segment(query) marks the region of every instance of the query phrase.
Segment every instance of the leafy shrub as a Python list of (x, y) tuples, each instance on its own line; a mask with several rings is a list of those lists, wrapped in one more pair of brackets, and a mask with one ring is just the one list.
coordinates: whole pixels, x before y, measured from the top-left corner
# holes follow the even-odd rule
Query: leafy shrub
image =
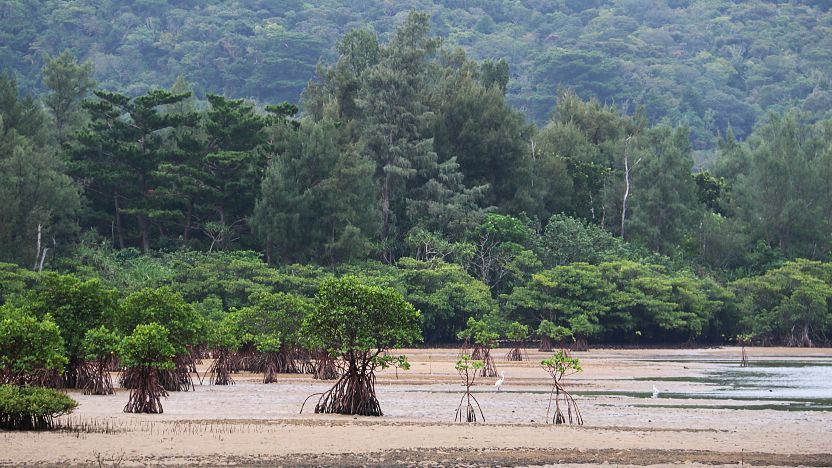
[(0, 385), (0, 429), (11, 430), (41, 430), (53, 428), (54, 419), (59, 416), (71, 413), (77, 406), (77, 402), (68, 396), (55, 390), (38, 387), (21, 387), (14, 385)]

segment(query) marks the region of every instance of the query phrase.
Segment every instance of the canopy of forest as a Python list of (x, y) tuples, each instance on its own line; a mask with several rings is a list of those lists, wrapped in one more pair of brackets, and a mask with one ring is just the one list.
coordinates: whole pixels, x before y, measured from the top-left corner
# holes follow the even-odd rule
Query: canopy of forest
[(318, 2), (245, 0), (239, 1), (215, 0), (86, 0), (7, 1), (0, 5), (0, 69), (14, 72), (23, 88), (32, 91), (44, 89), (39, 76), (45, 54), (56, 55), (66, 49), (94, 66), (94, 78), (106, 88), (135, 95), (157, 86), (170, 87), (178, 75), (186, 78), (200, 97), (209, 92), (267, 102), (296, 101), (319, 62), (330, 63), (339, 55), (334, 45), (352, 28), (366, 28), (388, 39), (413, 9), (430, 13), (432, 30), (451, 48), (459, 46), (475, 59), (505, 59), (510, 66), (509, 103), (540, 125), (551, 115), (558, 87), (571, 87), (584, 99), (593, 97), (629, 112), (643, 104), (650, 123), (666, 122), (691, 128), (694, 148), (713, 148), (714, 134), (730, 127), (741, 140), (767, 112), (799, 107), (811, 121), (829, 116), (832, 108), (832, 13), (826, 0), (708, 0), (498, 0), (480, 1), (450, 0), (326, 0)]
[[(392, 288), (418, 310), (427, 342), (453, 341), (473, 318), (490, 336), (504, 334), (512, 320), (536, 329), (545, 321), (581, 340), (633, 343), (734, 342), (739, 334), (755, 342), (806, 345), (829, 342), (832, 332), (832, 124), (795, 108), (769, 114), (742, 140), (729, 128), (717, 141), (710, 171), (695, 170), (690, 125), (651, 121), (651, 105), (630, 110), (579, 96), (580, 88), (557, 90), (555, 111), (538, 126), (512, 105), (510, 67), (505, 60), (478, 60), (442, 41), (434, 16), (411, 11), (388, 36), (362, 28), (350, 30), (334, 44), (334, 56), (302, 75), (307, 82), (299, 101), (260, 101), (192, 91), (197, 85), (180, 76), (170, 86), (134, 81), (121, 92), (95, 82), (97, 64), (78, 60), (70, 51), (44, 57), (36, 93), (25, 92), (13, 76), (0, 76), (0, 263), (0, 304), (10, 320), (63, 333), (71, 367), (79, 362), (83, 327), (105, 325), (125, 334), (157, 315), (180, 310), (185, 318), (168, 326), (175, 349), (197, 344), (203, 324), (226, 327), (226, 321), (282, 304), (296, 311), (309, 308), (324, 279), (349, 275), (368, 285)], [(131, 311), (129, 324), (110, 323), (115, 306)], [(278, 66), (268, 83), (292, 75)], [(73, 322), (82, 313), (95, 313), (83, 324)], [(143, 2), (148, 11), (168, 5)], [(236, 84), (225, 90), (232, 95), (245, 87)], [(143, 80), (140, 72), (123, 79)]]

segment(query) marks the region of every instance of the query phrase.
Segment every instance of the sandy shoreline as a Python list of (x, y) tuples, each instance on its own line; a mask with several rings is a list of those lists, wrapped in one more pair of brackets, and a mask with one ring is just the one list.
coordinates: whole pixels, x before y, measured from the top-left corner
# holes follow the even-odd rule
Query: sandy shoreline
[[(460, 389), (453, 364), (457, 350), (406, 350), (413, 365), (409, 372), (384, 371), (379, 377), (377, 390), (385, 417), (375, 418), (297, 414), (304, 397), (328, 386), (305, 376), (283, 376), (278, 384), (262, 385), (256, 375), (236, 375), (237, 385), (226, 387), (198, 386), (195, 392), (173, 393), (164, 403), (164, 415), (132, 415), (120, 413), (128, 395), (122, 391), (113, 396), (95, 397), (72, 393), (81, 406), (69, 419), (80, 430), (72, 432), (32, 433), (0, 432), (0, 464), (87, 465), (98, 466), (164, 464), (323, 466), (460, 465), (524, 465), (613, 463), (627, 465), (705, 464), (710, 465), (832, 466), (832, 411), (787, 407), (794, 391), (786, 383), (774, 385), (761, 397), (736, 397), (711, 379), (715, 372), (733, 371), (737, 348), (698, 350), (600, 350), (578, 354), (586, 370), (569, 387), (577, 392), (586, 424), (582, 427), (543, 424), (549, 387), (546, 375), (536, 364), (544, 354), (529, 351), (529, 360), (521, 363), (496, 362), (507, 375), (503, 391), (495, 393), (492, 379), (483, 379), (476, 388), (487, 422), (473, 425), (452, 423)], [(750, 351), (752, 362), (796, 360), (812, 363), (832, 363), (832, 349), (808, 349), (755, 348)], [(648, 397), (654, 383), (665, 393), (657, 401)], [(506, 350), (495, 350), (494, 357), (502, 358)]]

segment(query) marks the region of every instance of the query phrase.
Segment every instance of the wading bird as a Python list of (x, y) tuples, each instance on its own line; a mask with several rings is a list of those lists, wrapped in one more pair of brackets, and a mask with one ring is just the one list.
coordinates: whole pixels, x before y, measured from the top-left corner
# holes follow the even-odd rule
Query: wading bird
[(496, 383), (494, 384), (498, 392), (499, 392), (501, 387), (504, 382), (504, 377), (505, 379), (504, 372), (505, 371), (501, 371), (500, 373), (501, 377), (498, 381), (494, 382)]
[(652, 398), (658, 398), (659, 394), (660, 393), (658, 388), (657, 388), (654, 383), (653, 388)]

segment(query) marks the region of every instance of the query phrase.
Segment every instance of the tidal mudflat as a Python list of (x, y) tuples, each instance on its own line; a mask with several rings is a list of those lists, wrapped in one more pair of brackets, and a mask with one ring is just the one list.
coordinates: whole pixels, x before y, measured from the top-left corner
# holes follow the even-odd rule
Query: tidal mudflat
[[(297, 413), (307, 395), (327, 389), (327, 383), (298, 375), (282, 375), (278, 383), (263, 385), (258, 374), (235, 375), (235, 386), (196, 385), (195, 392), (173, 393), (164, 402), (164, 415), (138, 415), (121, 413), (128, 396), (123, 389), (112, 396), (86, 396), (71, 391), (81, 406), (62, 422), (73, 429), (51, 432), (0, 432), (0, 464), (126, 466), (152, 464), (362, 466), (429, 465), (592, 465), (606, 463), (628, 466), (679, 464), (703, 465), (832, 466), (832, 349), (750, 348), (750, 367), (739, 367), (740, 349), (728, 347), (691, 350), (596, 350), (573, 354), (580, 358), (585, 371), (567, 381), (583, 412), (585, 426), (552, 425), (545, 422), (550, 386), (547, 374), (538, 365), (544, 354), (529, 350), (524, 362), (497, 361), (498, 370), (505, 370), (505, 383), (497, 393), (493, 378), (478, 379), (475, 391), (486, 420), (476, 424), (452, 423), (462, 388), (453, 366), (458, 353), (455, 349), (404, 350), (413, 365), (410, 371), (381, 371), (376, 388), (385, 416), (376, 418), (311, 414), (310, 404), (301, 415)], [(508, 350), (494, 350), (493, 357), (502, 358)], [(652, 397), (653, 385), (660, 391), (657, 398)]]

